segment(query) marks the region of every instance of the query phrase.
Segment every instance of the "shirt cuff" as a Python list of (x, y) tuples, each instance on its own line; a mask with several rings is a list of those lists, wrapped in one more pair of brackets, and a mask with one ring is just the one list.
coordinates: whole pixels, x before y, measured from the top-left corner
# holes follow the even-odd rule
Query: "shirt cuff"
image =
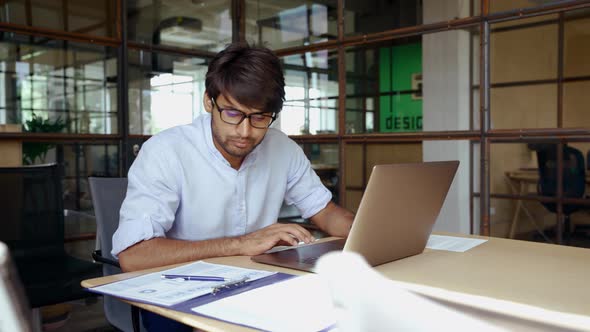
[(137, 243), (157, 237), (165, 237), (165, 232), (156, 230), (148, 214), (141, 219), (129, 220), (121, 222), (117, 230), (114, 234), (112, 240), (112, 249), (111, 254), (118, 259), (118, 254)]

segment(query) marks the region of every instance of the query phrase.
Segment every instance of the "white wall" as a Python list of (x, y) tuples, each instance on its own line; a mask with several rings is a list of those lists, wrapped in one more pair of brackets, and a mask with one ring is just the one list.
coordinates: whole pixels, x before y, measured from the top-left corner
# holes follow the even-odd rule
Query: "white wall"
[[(467, 130), (469, 125), (469, 32), (462, 30), (423, 35), (423, 131)], [(456, 176), (435, 226), (435, 230), (469, 234), (470, 229), (469, 206), (469, 141), (425, 141), (423, 145), (423, 161), (450, 160), (460, 160), (459, 170)], [(423, 5), (424, 23), (438, 22), (458, 17), (469, 16), (469, 1), (453, 0), (424, 0)]]

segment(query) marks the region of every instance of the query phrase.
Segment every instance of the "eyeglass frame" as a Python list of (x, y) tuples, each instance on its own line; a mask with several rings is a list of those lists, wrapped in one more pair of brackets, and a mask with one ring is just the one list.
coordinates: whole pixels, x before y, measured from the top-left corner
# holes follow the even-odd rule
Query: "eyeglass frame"
[[(224, 109), (220, 108), (213, 97), (211, 97), (212, 106), (216, 107), (220, 114), (220, 119), (225, 123), (238, 126), (247, 118), (251, 127), (258, 129), (265, 129), (269, 128), (276, 119), (278, 114), (275, 112), (258, 112), (247, 114), (241, 110), (235, 109)], [(223, 119), (222, 112), (227, 110), (236, 111), (242, 114), (241, 119), (236, 123), (227, 122), (227, 121)], [(251, 118), (254, 115), (261, 115), (265, 117), (269, 117), (272, 119), (266, 127), (260, 127), (253, 125)], [(263, 113), (271, 113), (271, 115), (267, 115)]]

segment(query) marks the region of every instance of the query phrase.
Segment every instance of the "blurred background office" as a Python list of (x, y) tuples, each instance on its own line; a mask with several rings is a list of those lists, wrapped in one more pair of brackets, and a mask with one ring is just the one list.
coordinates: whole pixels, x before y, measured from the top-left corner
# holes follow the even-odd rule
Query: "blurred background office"
[[(55, 164), (59, 171), (57, 205), (60, 212), (51, 214), (63, 228), (63, 249), (68, 257), (91, 262), (90, 254), (96, 246), (96, 220), (87, 177), (124, 177), (142, 143), (165, 128), (187, 123), (203, 112), (202, 99), (207, 65), (213, 55), (234, 40), (262, 44), (274, 50), (282, 60), (286, 81), (286, 103), (275, 126), (299, 143), (337, 202), (354, 211), (357, 207), (374, 164), (456, 159), (462, 163), (435, 230), (590, 247), (589, 153), (590, 144), (590, 1), (510, 0), (326, 0), (311, 1), (237, 0), (0, 0), (0, 166), (7, 170), (29, 172), (32, 165)], [(31, 223), (32, 204), (42, 199), (27, 191), (31, 187), (18, 177), (3, 177), (2, 213), (15, 222)], [(0, 228), (0, 240), (12, 244), (22, 235), (13, 227), (11, 232)], [(87, 321), (76, 325), (69, 320), (61, 329), (75, 331), (95, 328)], [(283, 222), (302, 222), (295, 211), (285, 208)], [(69, 302), (84, 308), (102, 299), (90, 298)]]

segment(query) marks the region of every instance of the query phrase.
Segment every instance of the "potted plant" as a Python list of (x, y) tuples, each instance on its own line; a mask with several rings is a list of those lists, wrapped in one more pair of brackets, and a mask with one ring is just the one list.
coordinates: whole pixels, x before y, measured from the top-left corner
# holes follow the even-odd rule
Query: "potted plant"
[[(53, 121), (39, 117), (34, 112), (30, 120), (25, 121), (24, 127), (26, 132), (41, 132), (45, 133), (52, 132), (61, 132), (66, 127), (66, 123), (59, 117)], [(56, 146), (52, 143), (32, 142), (23, 142), (23, 165), (32, 165), (38, 160), (39, 163), (44, 163), (48, 151)]]

